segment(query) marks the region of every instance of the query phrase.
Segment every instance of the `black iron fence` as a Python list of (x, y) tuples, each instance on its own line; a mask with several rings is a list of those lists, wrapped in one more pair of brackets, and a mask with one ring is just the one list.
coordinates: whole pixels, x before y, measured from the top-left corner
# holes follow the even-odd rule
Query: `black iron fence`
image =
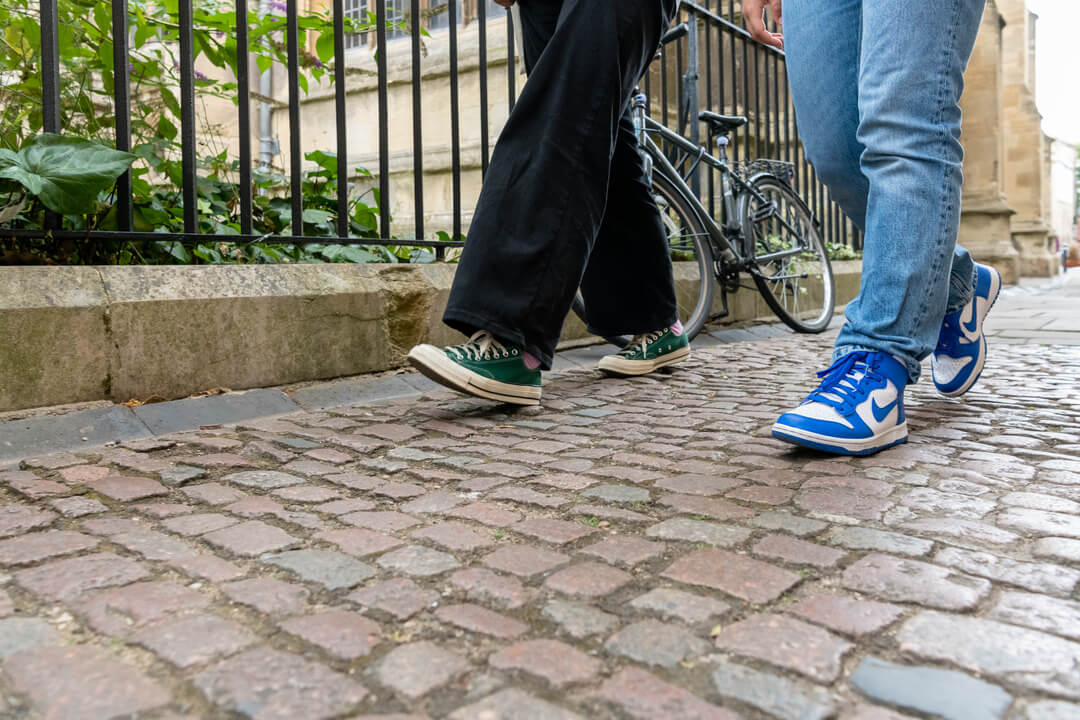
[[(478, 25), (478, 95), (481, 174), (486, 171), (491, 148), (489, 81), (489, 31), (505, 32), (507, 107), (513, 108), (519, 81), (512, 16), (483, 0), (350, 0), (374, 17), (372, 46), (377, 84), (378, 161), (371, 180), (378, 189), (378, 239), (359, 239), (349, 234), (349, 182), (337, 182), (336, 237), (304, 235), (302, 98), (299, 71), (304, 32), (298, 25), (298, 0), (285, 0), (283, 29), (286, 50), (289, 141), (287, 190), (292, 208), (289, 231), (271, 236), (252, 233), (253, 172), (249, 24), (249, 0), (235, 0), (236, 129), (240, 140), (237, 172), (240, 234), (219, 237), (200, 234), (197, 167), (193, 0), (175, 0), (175, 21), (178, 27), (181, 184), (183, 231), (167, 237), (196, 243), (214, 239), (239, 243), (264, 241), (411, 245), (437, 248), (441, 258), (444, 248), (459, 246), (463, 233), (463, 124), (458, 21), (466, 4)], [(861, 238), (818, 181), (800, 146), (781, 52), (752, 41), (740, 23), (737, 0), (704, 0), (682, 3), (682, 17), (694, 30), (664, 50), (642, 81), (653, 113), (694, 140), (699, 139), (698, 109), (749, 116), (750, 123), (732, 137), (733, 158), (743, 162), (766, 156), (795, 164), (794, 185), (810, 206), (828, 242), (860, 248)], [(450, 131), (450, 221), (438, 229), (425, 225), (424, 24), (410, 19), (432, 14), (434, 6), (444, 15), (449, 51), (449, 101), (446, 118)], [(411, 40), (412, 196), (414, 219), (409, 239), (396, 238), (391, 216), (390, 117), (388, 49), (389, 34)], [(111, 0), (116, 149), (131, 150), (131, 102), (129, 74), (129, 0)], [(56, 0), (40, 0), (43, 131), (62, 134), (60, 74), (61, 67)], [(131, 172), (116, 184), (116, 230), (61, 230), (58, 216), (50, 215), (41, 230), (0, 231), (8, 236), (140, 240), (162, 240), (162, 234), (137, 230), (133, 224)], [(345, 0), (329, 0), (333, 26), (333, 99), (338, 178), (349, 178), (347, 129)], [(715, 199), (711, 176), (694, 180), (711, 203)], [(434, 240), (436, 230), (452, 240)]]

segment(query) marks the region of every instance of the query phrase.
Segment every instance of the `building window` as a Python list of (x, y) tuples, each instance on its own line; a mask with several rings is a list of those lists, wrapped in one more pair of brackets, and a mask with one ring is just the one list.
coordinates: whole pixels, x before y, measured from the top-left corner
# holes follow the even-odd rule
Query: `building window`
[[(428, 25), (429, 29), (434, 30), (444, 29), (448, 28), (450, 23), (449, 0), (430, 0), (430, 8), (431, 12), (428, 17)], [(456, 13), (455, 24), (460, 25), (462, 21), (463, 11), (463, 2), (456, 2)]]
[[(345, 17), (350, 18), (356, 21), (366, 23), (368, 18), (367, 11), (367, 0), (344, 0), (344, 9)], [(351, 49), (367, 44), (366, 33), (352, 33), (345, 36), (345, 49)]]
[(386, 0), (387, 27), (387, 40), (409, 36), (408, 12), (410, 4), (408, 0)]
[[(410, 37), (411, 27), (411, 0), (386, 0), (387, 30), (387, 40)], [(457, 0), (455, 24), (460, 25), (475, 22), (478, 16), (479, 4), (483, 1), (488, 20), (505, 16), (505, 10), (493, 0)], [(448, 28), (451, 21), (449, 9), (449, 0), (421, 0), (420, 5), (423, 25), (430, 30), (440, 30)], [(344, 0), (345, 16), (364, 23), (368, 22), (369, 13), (375, 13), (375, 0)], [(351, 49), (375, 43), (375, 32), (369, 31), (365, 33), (354, 33), (346, 36), (346, 48)]]

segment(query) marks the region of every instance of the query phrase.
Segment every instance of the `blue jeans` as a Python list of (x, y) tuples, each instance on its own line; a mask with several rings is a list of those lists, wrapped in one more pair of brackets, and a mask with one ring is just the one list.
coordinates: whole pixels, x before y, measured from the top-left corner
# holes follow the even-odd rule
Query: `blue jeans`
[(934, 351), (944, 315), (965, 305), (973, 294), (974, 264), (968, 252), (956, 244), (960, 210), (963, 150), (959, 142), (961, 113), (958, 103), (963, 87), (963, 74), (973, 48), (986, 0), (783, 0), (783, 17), (787, 69), (800, 133), (807, 156), (846, 214), (865, 232), (860, 294), (847, 307), (846, 322), (837, 339), (834, 360), (859, 349), (889, 353), (906, 365), (912, 383), (921, 375), (920, 361)]

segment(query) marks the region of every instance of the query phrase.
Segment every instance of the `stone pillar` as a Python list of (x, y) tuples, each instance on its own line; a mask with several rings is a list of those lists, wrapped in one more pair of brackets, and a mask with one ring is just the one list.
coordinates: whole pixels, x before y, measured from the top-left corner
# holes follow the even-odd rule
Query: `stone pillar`
[(965, 76), (965, 88), (961, 101), (963, 120), (961, 141), (965, 151), (961, 222), (958, 241), (980, 262), (994, 266), (1001, 272), (1005, 283), (1016, 283), (1020, 273), (1019, 255), (1013, 244), (1010, 228), (1010, 217), (1013, 212), (1006, 199), (1003, 173), (1004, 147), (1003, 87), (1002, 78), (1002, 21), (995, 2), (991, 0), (986, 7), (974, 51)]
[(1002, 37), (1004, 64), (1004, 92), (1006, 140), (1005, 163), (1006, 195), (1016, 212), (1011, 221), (1013, 240), (1020, 254), (1021, 273), (1026, 276), (1052, 276), (1058, 272), (1060, 264), (1049, 250), (1050, 213), (1046, 198), (1050, 167), (1047, 161), (1047, 142), (1041, 127), (1041, 116), (1035, 105), (1034, 15), (1028, 11), (1025, 0), (996, 0), (1006, 24)]

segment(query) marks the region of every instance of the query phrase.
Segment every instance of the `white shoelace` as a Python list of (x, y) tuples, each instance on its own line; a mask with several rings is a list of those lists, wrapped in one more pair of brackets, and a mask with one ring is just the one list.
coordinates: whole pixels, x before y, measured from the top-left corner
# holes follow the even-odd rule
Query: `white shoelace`
[(513, 354), (517, 354), (517, 350), (510, 351), (487, 331), (481, 330), (473, 334), (466, 343), (460, 345), (447, 347), (446, 351), (451, 354), (457, 359), (484, 360), (509, 357)]
[(631, 341), (627, 346), (620, 354), (629, 356), (639, 349), (644, 356), (647, 351), (647, 344), (658, 339), (662, 336), (664, 331), (663, 330), (634, 336)]

